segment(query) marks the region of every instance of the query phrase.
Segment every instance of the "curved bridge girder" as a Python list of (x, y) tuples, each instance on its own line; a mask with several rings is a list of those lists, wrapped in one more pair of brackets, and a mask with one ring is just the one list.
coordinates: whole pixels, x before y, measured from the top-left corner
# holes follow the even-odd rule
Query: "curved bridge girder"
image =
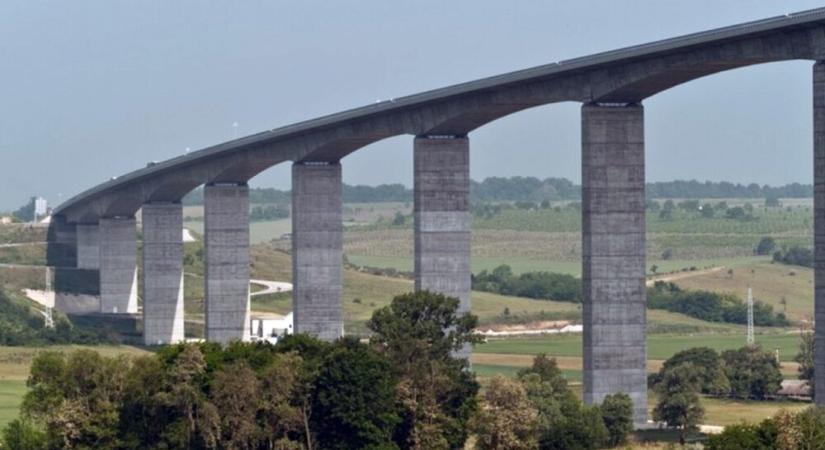
[(825, 13), (823, 9), (721, 29), (538, 67), (381, 103), (257, 134), (215, 146), (136, 171), (91, 189), (60, 205), (55, 212), (73, 222), (89, 222), (101, 217), (133, 215), (145, 202), (178, 202), (187, 192), (204, 183), (245, 182), (269, 167), (288, 161), (315, 161), (336, 162), (350, 153), (379, 140), (400, 135), (465, 135), (479, 127), (513, 113), (537, 106), (564, 101), (616, 103), (637, 103), (650, 96), (689, 81), (726, 70), (762, 63), (797, 59), (825, 60)]

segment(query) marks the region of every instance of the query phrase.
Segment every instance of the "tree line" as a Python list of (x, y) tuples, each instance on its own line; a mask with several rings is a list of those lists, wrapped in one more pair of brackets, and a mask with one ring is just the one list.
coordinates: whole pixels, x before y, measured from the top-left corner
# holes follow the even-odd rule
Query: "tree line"
[[(690, 180), (688, 181), (678, 180), (666, 182), (654, 182), (646, 184), (646, 198), (651, 199), (681, 198), (686, 199), (717, 198), (763, 198), (771, 203), (780, 198), (812, 198), (814, 188), (809, 184), (792, 183), (780, 186), (759, 185), (755, 183), (747, 184)], [(565, 178), (545, 178), (513, 176), (514, 177), (488, 177), (481, 181), (470, 180), (470, 202), (516, 202), (521, 201), (539, 203), (546, 201), (576, 201), (581, 199), (581, 186)], [(392, 202), (412, 202), (414, 190), (399, 183), (373, 186), (344, 184), (342, 186), (343, 202), (350, 203)], [(266, 203), (287, 204), (291, 203), (291, 191), (271, 188), (250, 188), (250, 202), (254, 204)], [(203, 205), (203, 188), (198, 188), (186, 195), (183, 200), (184, 205)]]
[[(738, 324), (747, 324), (747, 305), (743, 300), (732, 294), (722, 294), (708, 291), (683, 289), (673, 283), (658, 281), (653, 286), (647, 289), (647, 297), (648, 307), (654, 309), (660, 309), (684, 314), (699, 319), (711, 322), (720, 322)], [(753, 310), (754, 318), (754, 324), (758, 326), (786, 326), (790, 323), (783, 312), (774, 313), (773, 306), (758, 300), (754, 300)]]
[[(472, 276), (471, 281), (473, 290), (490, 292), (503, 295), (577, 303), (582, 303), (582, 280), (571, 275), (547, 272), (526, 272), (515, 275), (509, 265), (501, 265), (490, 271), (484, 270)], [(659, 281), (647, 289), (647, 303), (649, 308), (681, 313), (704, 321), (740, 324), (747, 324), (747, 306), (743, 300), (732, 294), (722, 294), (708, 291), (683, 289), (674, 284)], [(772, 306), (759, 300), (754, 300), (754, 321), (757, 326), (786, 326), (790, 323), (783, 312), (775, 313)]]
[(632, 429), (632, 403), (625, 393), (607, 398), (601, 406), (584, 406), (568, 385), (554, 360), (540, 356), (514, 380), (495, 378), (483, 395), (467, 361), (453, 356), (462, 348), (480, 341), (472, 331), (477, 321), (473, 315), (456, 316), (459, 300), (426, 291), (396, 296), (390, 305), (376, 311), (367, 325), (372, 333), (369, 343), (346, 337), (329, 344), (304, 335), (287, 335), (276, 344), (235, 342), (224, 347), (214, 343), (181, 344), (160, 349), (156, 354), (134, 358), (124, 356), (106, 357), (88, 349), (66, 353), (43, 351), (33, 361), (20, 416), (2, 431), (2, 446), (19, 450), (64, 449), (157, 449), (398, 450), (463, 450), (470, 434), (476, 435), (479, 450), (530, 449), (594, 449), (623, 443)]

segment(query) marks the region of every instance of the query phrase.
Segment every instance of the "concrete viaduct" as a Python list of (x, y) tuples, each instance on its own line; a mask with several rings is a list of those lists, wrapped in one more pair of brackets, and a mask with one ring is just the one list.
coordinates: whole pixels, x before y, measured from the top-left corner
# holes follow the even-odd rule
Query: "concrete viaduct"
[(825, 8), (712, 30), (509, 73), (379, 103), (251, 135), (142, 168), (92, 188), (68, 200), (55, 210), (49, 235), (49, 262), (58, 268), (56, 285), (69, 289), (81, 277), (98, 281), (101, 313), (135, 312), (136, 248), (135, 214), (142, 209), (143, 235), (143, 314), (146, 345), (169, 343), (183, 339), (181, 197), (201, 185), (205, 185), (205, 303), (207, 340), (222, 342), (249, 337), (248, 180), (268, 168), (284, 162), (292, 162), (294, 320), (296, 330), (330, 340), (342, 336), (342, 217), (341, 188), (342, 158), (374, 142), (396, 135), (414, 135), (415, 288), (437, 291), (460, 298), (462, 311), (470, 310), (469, 132), (501, 117), (536, 106), (565, 101), (581, 102), (582, 135), (584, 394), (587, 403), (599, 402), (607, 395), (621, 390), (633, 397), (637, 422), (646, 420), (646, 360), (644, 99), (672, 87), (717, 72), (763, 63), (801, 59), (813, 61), (816, 294), (816, 391), (825, 393), (825, 62)]

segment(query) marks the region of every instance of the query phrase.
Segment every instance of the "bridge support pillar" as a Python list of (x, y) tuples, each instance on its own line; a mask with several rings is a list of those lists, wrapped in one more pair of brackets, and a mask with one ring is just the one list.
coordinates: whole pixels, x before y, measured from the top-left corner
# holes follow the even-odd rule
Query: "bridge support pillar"
[(100, 218), (98, 231), (99, 239), (100, 293), (100, 313), (111, 314), (137, 313), (137, 260), (136, 227), (134, 217), (117, 217), (115, 218)]
[(57, 267), (69, 267), (74, 268), (77, 264), (77, 237), (76, 224), (69, 223), (64, 216), (58, 215), (54, 215), (50, 222), (47, 234), (47, 265)]
[(182, 205), (178, 203), (164, 203), (162, 204), (144, 204), (142, 208), (143, 242), (143, 322), (144, 344), (149, 345), (157, 345), (177, 343), (184, 340), (183, 261), (182, 220)]
[(76, 235), (77, 247), (77, 267), (81, 269), (100, 269), (99, 227), (97, 224), (78, 224), (76, 227), (77, 237)]
[(605, 105), (590, 104), (582, 107), (582, 224), (584, 359), (584, 399), (587, 404), (601, 403), (605, 396), (619, 392), (627, 393), (634, 402), (634, 420), (638, 425), (647, 421), (645, 251), (645, 199), (643, 106), (636, 104)]
[(343, 276), (342, 196), (341, 167), (340, 163), (321, 163), (303, 162), (294, 164), (292, 170), (292, 208), (293, 288), (294, 328), (297, 333), (307, 333), (324, 340), (331, 341), (343, 336), (342, 302)]
[(825, 407), (825, 62), (819, 60), (813, 67), (814, 147), (814, 180), (815, 276), (815, 307), (814, 380), (813, 384), (816, 404)]
[[(469, 139), (465, 136), (421, 136), (414, 139), (414, 196), (415, 290), (429, 290), (460, 299), (459, 314), (469, 312), (471, 307), (470, 295), (471, 287), (470, 248), (471, 238), (469, 204)], [(472, 349), (467, 347), (456, 356), (469, 358)]]
[(205, 305), (206, 339), (212, 342), (227, 343), (234, 340), (250, 340), (250, 318), (249, 285), (250, 274), (249, 259), (249, 190), (247, 184), (210, 184), (204, 188), (205, 214)]

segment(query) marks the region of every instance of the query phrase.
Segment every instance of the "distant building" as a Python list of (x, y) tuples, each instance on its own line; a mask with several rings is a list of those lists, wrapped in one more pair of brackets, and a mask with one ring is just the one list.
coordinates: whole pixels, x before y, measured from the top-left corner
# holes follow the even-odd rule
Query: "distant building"
[(33, 199), (34, 203), (34, 220), (40, 217), (47, 215), (48, 211), (48, 204), (46, 199), (38, 196)]
[(4, 217), (0, 217), (0, 225), (5, 225), (10, 224), (14, 221), (13, 220), (11, 217), (7, 216), (2, 216)]
[(291, 312), (285, 316), (281, 316), (276, 314), (258, 315), (252, 317), (251, 322), (251, 341), (266, 341), (275, 344), (280, 336), (284, 336), (293, 333), (293, 313)]

